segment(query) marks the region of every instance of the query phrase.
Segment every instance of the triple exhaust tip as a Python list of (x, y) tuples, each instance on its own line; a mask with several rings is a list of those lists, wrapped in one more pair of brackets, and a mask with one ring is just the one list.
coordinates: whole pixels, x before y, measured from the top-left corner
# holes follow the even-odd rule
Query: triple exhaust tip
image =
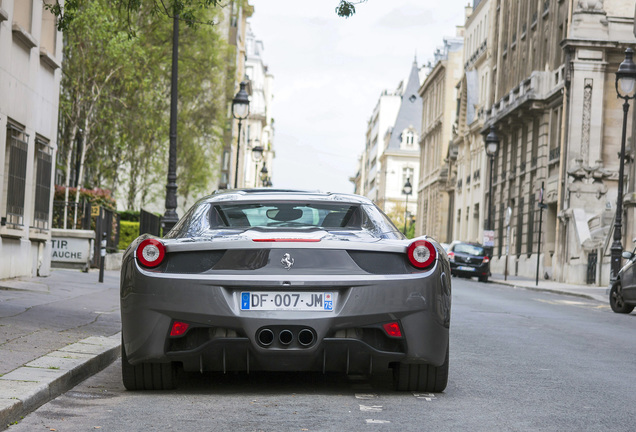
[[(298, 332), (297, 340), (300, 345), (306, 347), (312, 345), (316, 339), (313, 331), (305, 327)], [(257, 338), (258, 342), (263, 346), (269, 346), (275, 341), (275, 335), (273, 331), (267, 327), (258, 331)], [(283, 329), (278, 334), (278, 340), (281, 345), (286, 346), (290, 345), (294, 339), (294, 333), (288, 329)]]

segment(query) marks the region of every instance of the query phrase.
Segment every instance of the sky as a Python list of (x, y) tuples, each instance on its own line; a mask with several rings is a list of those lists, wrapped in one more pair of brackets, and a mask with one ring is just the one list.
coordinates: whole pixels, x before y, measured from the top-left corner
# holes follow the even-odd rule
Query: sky
[(382, 91), (395, 89), (401, 80), (406, 80), (415, 56), (420, 66), (432, 60), (435, 49), (443, 44), (443, 37), (455, 37), (457, 26), (463, 25), (467, 0), (426, 1), (422, 0), (369, 0), (356, 6), (356, 14), (347, 19), (338, 17), (335, 10), (339, 0), (250, 0), (255, 12), (249, 20), (256, 38), (264, 42), (263, 58), (274, 78), (272, 114), (275, 128), (273, 143), (275, 154), (272, 183), (275, 188), (292, 188), (351, 193), (354, 185), (348, 180), (358, 171), (358, 159), (364, 148), (367, 123)]

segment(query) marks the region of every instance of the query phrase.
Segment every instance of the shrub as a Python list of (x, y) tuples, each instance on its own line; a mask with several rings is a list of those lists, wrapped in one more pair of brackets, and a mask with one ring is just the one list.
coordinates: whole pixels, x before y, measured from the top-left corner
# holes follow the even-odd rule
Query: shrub
[(130, 210), (119, 211), (120, 219), (122, 221), (132, 221), (139, 222), (140, 218), (140, 211)]
[(120, 231), (118, 249), (122, 250), (127, 248), (139, 235), (140, 226), (139, 222), (122, 220), (120, 222)]

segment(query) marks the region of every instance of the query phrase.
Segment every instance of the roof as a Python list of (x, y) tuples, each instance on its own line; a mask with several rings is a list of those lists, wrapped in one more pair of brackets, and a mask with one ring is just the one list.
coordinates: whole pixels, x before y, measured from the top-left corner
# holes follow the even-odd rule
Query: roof
[(401, 104), (398, 112), (394, 126), (391, 131), (390, 139), (387, 148), (392, 149), (400, 149), (402, 140), (401, 134), (404, 130), (410, 127), (414, 128), (415, 132), (419, 134), (421, 129), (422, 114), (423, 106), (422, 98), (419, 96), (418, 91), (420, 86), (418, 66), (416, 60), (413, 61), (408, 81), (403, 92)]
[(304, 190), (261, 188), (254, 189), (241, 189), (216, 192), (209, 196), (203, 198), (199, 201), (215, 202), (226, 201), (257, 201), (280, 200), (290, 201), (297, 200), (338, 201), (362, 204), (373, 204), (372, 201), (365, 197), (359, 195), (342, 193), (336, 193)]

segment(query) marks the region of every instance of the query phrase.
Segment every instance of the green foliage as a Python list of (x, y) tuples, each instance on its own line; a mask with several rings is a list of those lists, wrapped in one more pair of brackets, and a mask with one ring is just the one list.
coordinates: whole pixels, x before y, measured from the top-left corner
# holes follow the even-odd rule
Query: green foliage
[(126, 211), (122, 211), (118, 212), (118, 213), (120, 217), (120, 221), (128, 221), (139, 222), (140, 218), (140, 213), (139, 211), (129, 210), (124, 210)]
[(121, 219), (120, 224), (119, 240), (118, 249), (123, 250), (127, 248), (139, 235), (140, 226), (139, 222), (122, 220)]
[(356, 13), (355, 5), (366, 2), (368, 0), (350, 1), (344, 0), (340, 0), (339, 4), (335, 10), (338, 16), (348, 18)]
[[(129, 209), (138, 208), (162, 195), (164, 190), (155, 186), (164, 183), (167, 169), (170, 83), (171, 79), (172, 19), (152, 1), (91, 0), (78, 0), (64, 3), (73, 9), (73, 19), (66, 23), (63, 78), (60, 111), (61, 156), (69, 158), (76, 143), (81, 141), (87, 150), (85, 183), (90, 187), (119, 187), (127, 192), (119, 200)], [(206, 192), (217, 168), (222, 137), (227, 121), (226, 102), (232, 82), (234, 57), (218, 26), (206, 25), (181, 27), (179, 51), (179, 77), (178, 154), (179, 196), (185, 198)], [(214, 0), (181, 1), (186, 15), (188, 6), (203, 21), (220, 21), (222, 11), (217, 8)], [(126, 11), (126, 20), (121, 19), (122, 10)], [(173, 4), (165, 2), (166, 8)]]

